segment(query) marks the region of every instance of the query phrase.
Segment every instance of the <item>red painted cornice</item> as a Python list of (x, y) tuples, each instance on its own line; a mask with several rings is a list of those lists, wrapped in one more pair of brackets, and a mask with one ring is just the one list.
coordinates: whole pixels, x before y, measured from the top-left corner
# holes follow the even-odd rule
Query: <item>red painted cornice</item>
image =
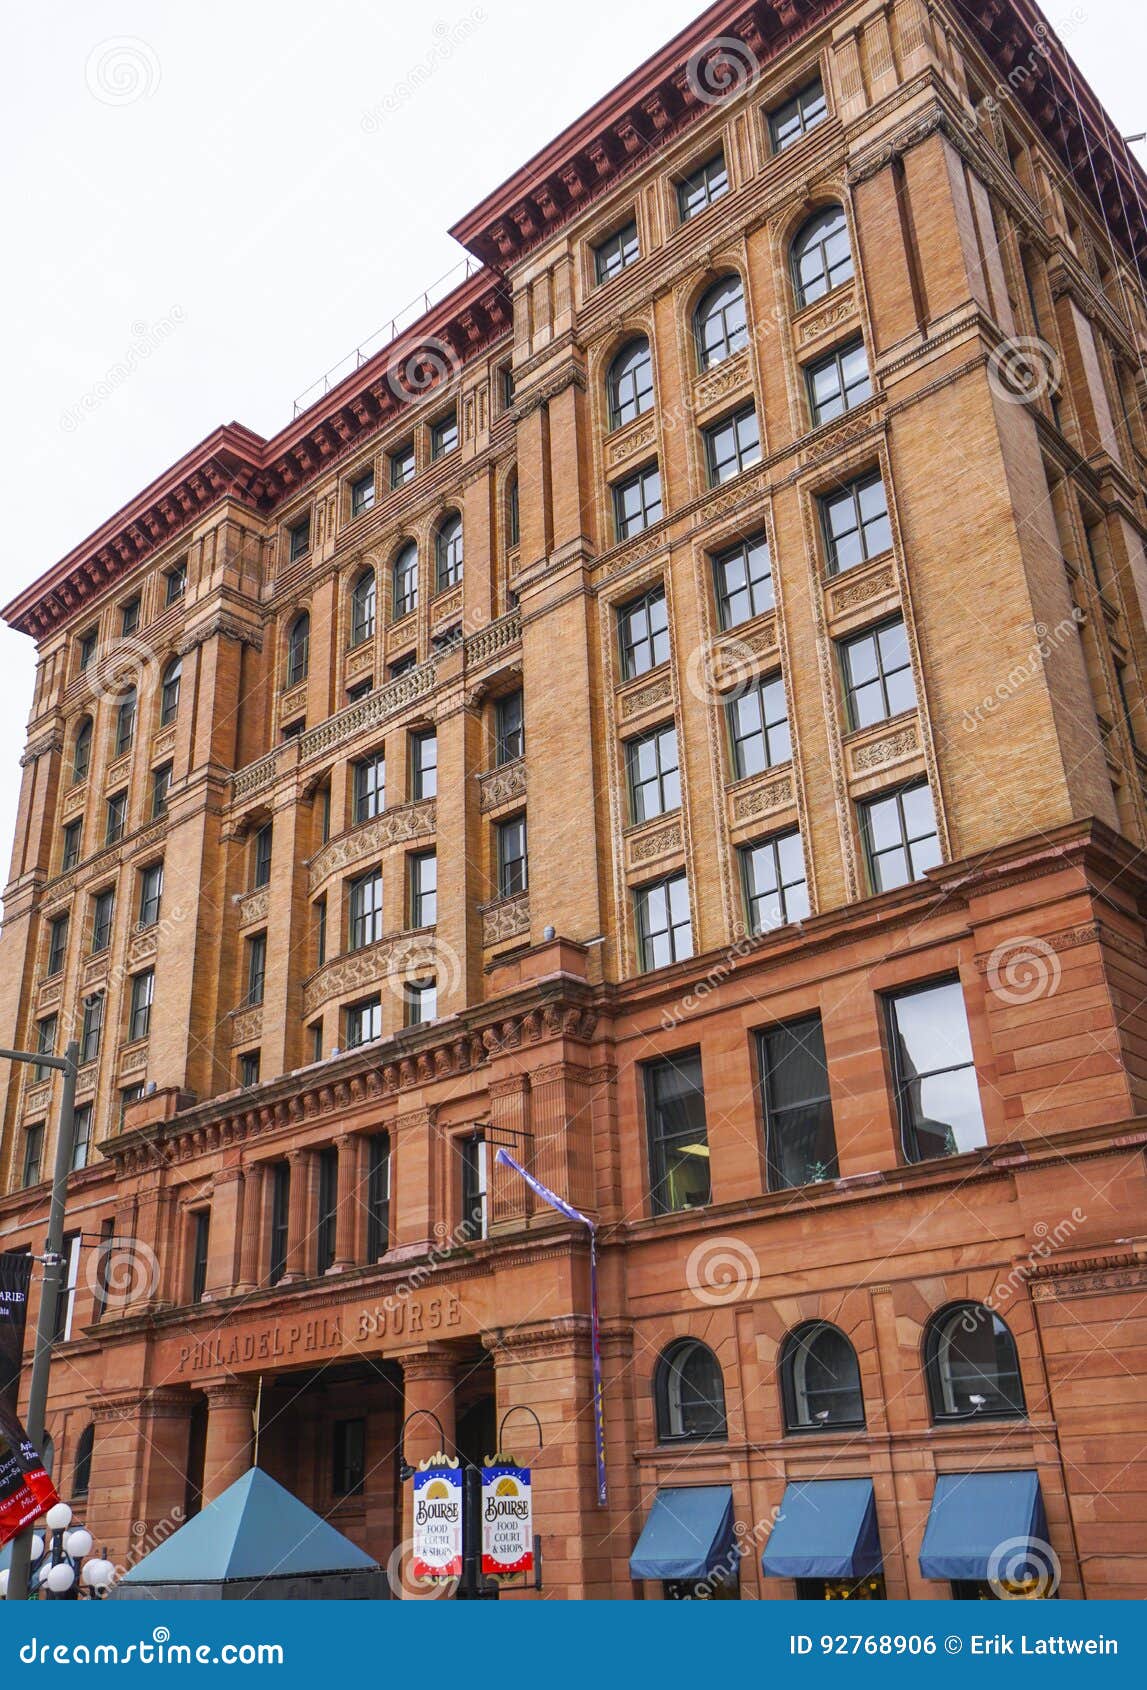
[(0, 614), (13, 627), (38, 639), (82, 610), (86, 602), (131, 571), (221, 499), (231, 497), (263, 516), (293, 497), (337, 459), (355, 447), (359, 438), (385, 425), (411, 398), (452, 382), (467, 361), (505, 333), (511, 325), (511, 305), (499, 277), (485, 270), (467, 279), (434, 308), (269, 440), (234, 422), (217, 429), (6, 606)]
[(691, 58), (719, 39), (740, 41), (748, 51), (742, 60), (734, 51), (733, 60), (758, 68), (851, 0), (719, 0), (607, 96), (535, 156), (484, 201), (452, 227), (450, 234), (493, 269), (505, 269), (643, 160), (712, 109), (688, 71)]

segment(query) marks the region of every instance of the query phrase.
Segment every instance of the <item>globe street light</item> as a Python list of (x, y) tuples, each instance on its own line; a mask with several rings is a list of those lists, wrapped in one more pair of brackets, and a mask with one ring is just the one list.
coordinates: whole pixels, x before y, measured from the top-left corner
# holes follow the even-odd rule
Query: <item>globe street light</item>
[[(82, 1593), (93, 1599), (102, 1599), (115, 1579), (115, 1565), (104, 1557), (92, 1557), (94, 1541), (91, 1533), (82, 1525), (73, 1526), (73, 1511), (67, 1503), (58, 1502), (45, 1515), (46, 1533), (36, 1531), (31, 1538), (29, 1591), (34, 1595), (43, 1592), (48, 1599), (77, 1599)], [(7, 1598), (11, 1571), (0, 1570), (0, 1598)]]

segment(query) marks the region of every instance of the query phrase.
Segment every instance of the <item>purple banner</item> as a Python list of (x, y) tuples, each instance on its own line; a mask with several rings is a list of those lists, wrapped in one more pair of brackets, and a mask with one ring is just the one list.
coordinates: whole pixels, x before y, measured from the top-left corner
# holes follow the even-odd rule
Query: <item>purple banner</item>
[(588, 1229), (590, 1242), (590, 1287), (595, 1439), (599, 1506), (606, 1506), (607, 1498), (601, 1353), (595, 1224), (519, 1165), (505, 1149), (498, 1148), (495, 1160), (516, 1172), (546, 1204)]

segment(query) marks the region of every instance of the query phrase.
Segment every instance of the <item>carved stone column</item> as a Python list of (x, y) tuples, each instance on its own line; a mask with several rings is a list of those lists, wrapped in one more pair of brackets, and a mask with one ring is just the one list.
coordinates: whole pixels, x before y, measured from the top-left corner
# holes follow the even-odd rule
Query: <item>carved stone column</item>
[(253, 1413), (256, 1396), (256, 1386), (241, 1380), (231, 1379), (206, 1386), (208, 1417), (204, 1463), (203, 1503), (211, 1502), (247, 1471), (251, 1465), (253, 1442)]
[(362, 1223), (366, 1193), (362, 1188), (362, 1140), (358, 1135), (344, 1134), (337, 1139), (338, 1170), (335, 1258), (329, 1272), (342, 1272), (363, 1260)]
[(244, 1170), (239, 1275), (236, 1292), (253, 1291), (260, 1283), (263, 1265), (263, 1248), (265, 1240), (264, 1211), (265, 1169), (261, 1163), (253, 1163)]
[(311, 1152), (302, 1149), (289, 1151), (287, 1159), (290, 1169), (290, 1185), (288, 1211), (288, 1230), (285, 1271), (282, 1283), (291, 1283), (306, 1278), (309, 1258), (309, 1215)]

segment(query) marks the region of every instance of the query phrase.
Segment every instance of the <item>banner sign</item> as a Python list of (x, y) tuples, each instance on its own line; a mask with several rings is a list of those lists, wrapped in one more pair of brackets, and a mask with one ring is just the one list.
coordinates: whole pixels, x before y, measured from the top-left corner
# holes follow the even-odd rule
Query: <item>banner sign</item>
[(495, 1161), (515, 1171), (543, 1201), (568, 1218), (586, 1226), (589, 1232), (590, 1248), (590, 1287), (595, 1440), (597, 1464), (598, 1506), (606, 1506), (607, 1500), (602, 1371), (600, 1344), (600, 1326), (597, 1275), (596, 1230), (594, 1223), (519, 1165), (504, 1149), (498, 1148)]
[(416, 1578), (461, 1576), (463, 1568), (463, 1479), (460, 1467), (430, 1467), (415, 1473), (413, 1479), (414, 1511), (412, 1575)]
[(533, 1571), (534, 1549), (531, 1476), (530, 1470), (511, 1465), (496, 1465), (482, 1468), (482, 1573), (490, 1576)]
[(18, 1416), (18, 1399), (32, 1257), (27, 1253), (0, 1253), (0, 1546), (9, 1541), (60, 1500), (41, 1457), (29, 1439)]

